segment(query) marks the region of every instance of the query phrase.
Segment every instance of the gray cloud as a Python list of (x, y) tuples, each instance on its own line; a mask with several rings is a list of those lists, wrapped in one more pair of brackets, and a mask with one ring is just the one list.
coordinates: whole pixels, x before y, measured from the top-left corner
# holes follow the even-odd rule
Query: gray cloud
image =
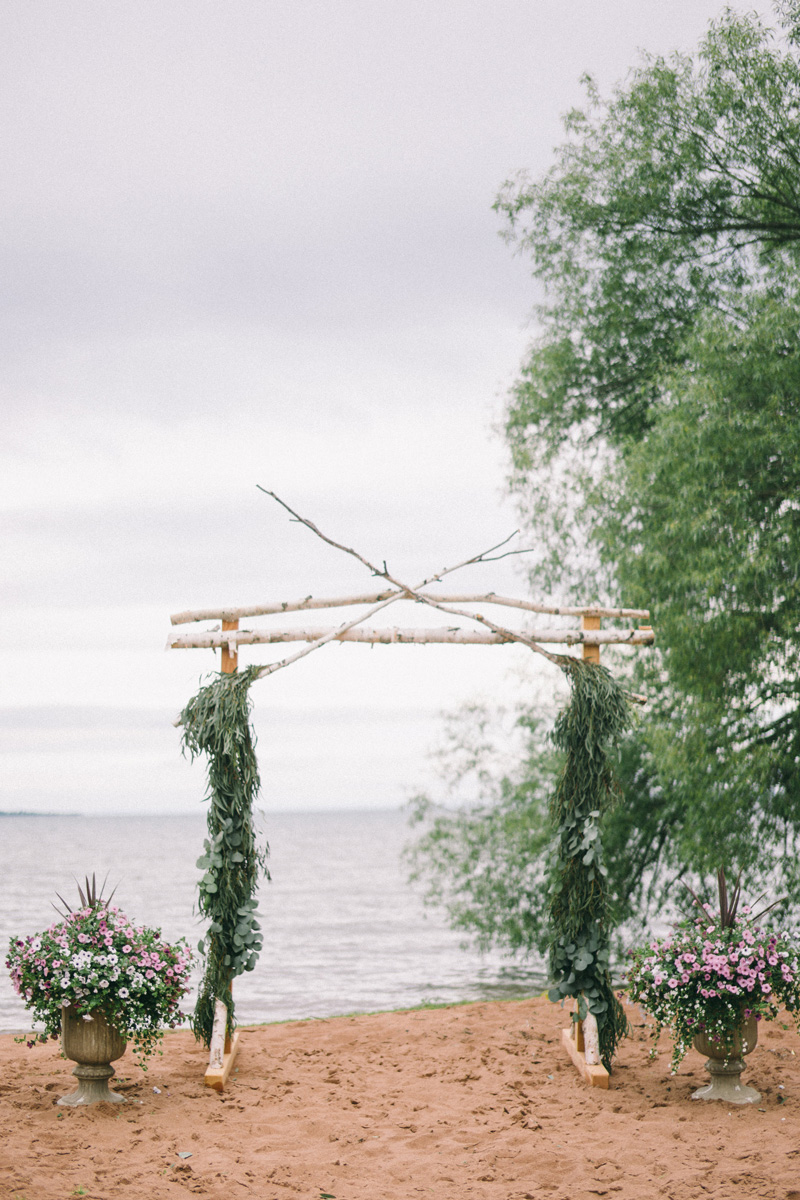
[[(3, 444), (0, 448), (0, 528), (6, 669), (0, 681), (0, 713), (13, 807), (64, 805), (123, 806), (188, 804), (196, 781), (177, 756), (175, 732), (125, 708), (130, 702), (157, 713), (197, 676), (159, 655), (173, 609), (364, 588), (366, 572), (301, 532), (254, 490), (256, 481), (274, 489), (332, 534), (416, 578), (485, 547), (514, 528), (509, 504), (501, 500), (504, 454), (489, 432), (526, 343), (525, 321), (536, 297), (525, 265), (500, 241), (491, 204), (502, 182), (520, 167), (542, 172), (561, 133), (560, 114), (582, 100), (578, 77), (588, 69), (606, 89), (634, 63), (638, 45), (661, 53), (696, 44), (719, 0), (575, 0), (566, 6), (544, 0), (139, 0), (134, 4), (74, 0), (5, 6), (0, 44), (0, 155), (6, 167), (0, 207)], [(288, 803), (393, 803), (430, 734), (423, 702), (451, 668), (433, 653), (386, 670), (379, 701), (405, 704), (397, 734), (368, 713), (331, 732), (317, 756), (298, 732), (275, 784)], [(334, 657), (269, 693), (300, 709), (339, 696)], [(499, 689), (500, 671), (464, 654), (458, 661), (468, 687)], [(512, 576), (508, 561), (471, 577), (476, 588), (500, 587)], [(354, 654), (350, 691), (363, 701), (368, 660)], [(67, 699), (84, 715), (60, 715), (49, 705)], [(7, 710), (25, 701), (16, 734)], [(28, 751), (13, 741), (25, 725)]]

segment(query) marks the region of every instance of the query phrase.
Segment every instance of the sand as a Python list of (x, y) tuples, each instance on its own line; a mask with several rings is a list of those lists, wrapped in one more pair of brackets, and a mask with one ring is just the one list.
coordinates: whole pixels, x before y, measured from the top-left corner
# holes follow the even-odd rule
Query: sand
[(707, 1081), (701, 1057), (692, 1051), (675, 1077), (669, 1075), (669, 1040), (656, 1060), (649, 1061), (649, 1033), (637, 1008), (628, 1010), (635, 1029), (622, 1048), (608, 1092), (585, 1086), (559, 1044), (564, 1011), (541, 998), (253, 1027), (243, 1031), (235, 1076), (223, 1096), (203, 1087), (204, 1053), (183, 1030), (169, 1034), (145, 1076), (127, 1054), (117, 1065), (117, 1086), (130, 1103), (74, 1110), (56, 1107), (55, 1100), (73, 1089), (72, 1064), (62, 1059), (56, 1042), (28, 1050), (8, 1036), (0, 1038), (0, 1196), (4, 1200), (157, 1199), (191, 1194), (217, 1200), (251, 1196), (263, 1200), (413, 1200), (424, 1197), (439, 1200), (588, 1200), (595, 1197), (632, 1198), (800, 1200), (800, 1040), (792, 1028), (762, 1023), (759, 1045), (749, 1057), (744, 1079), (763, 1093), (758, 1107), (691, 1102), (691, 1092)]

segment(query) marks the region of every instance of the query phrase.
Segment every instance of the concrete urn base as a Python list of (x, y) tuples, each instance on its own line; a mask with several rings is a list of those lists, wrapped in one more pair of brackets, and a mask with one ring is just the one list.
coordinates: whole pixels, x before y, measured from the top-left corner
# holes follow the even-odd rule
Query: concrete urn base
[(756, 1047), (758, 1035), (758, 1021), (752, 1016), (745, 1020), (737, 1032), (729, 1049), (702, 1034), (696, 1036), (694, 1042), (695, 1049), (709, 1058), (705, 1068), (711, 1076), (711, 1082), (692, 1094), (692, 1100), (720, 1100), (735, 1104), (749, 1104), (758, 1102), (761, 1098), (756, 1090), (741, 1083), (740, 1077), (744, 1067), (744, 1057)]
[(57, 1104), (66, 1106), (88, 1105), (100, 1102), (125, 1103), (126, 1097), (109, 1089), (108, 1082), (115, 1073), (111, 1063), (123, 1056), (127, 1043), (114, 1028), (108, 1025), (104, 1016), (95, 1009), (89, 1022), (69, 1008), (62, 1011), (62, 1027), (61, 1044), (64, 1055), (77, 1063), (73, 1073), (79, 1081), (77, 1090), (59, 1099)]

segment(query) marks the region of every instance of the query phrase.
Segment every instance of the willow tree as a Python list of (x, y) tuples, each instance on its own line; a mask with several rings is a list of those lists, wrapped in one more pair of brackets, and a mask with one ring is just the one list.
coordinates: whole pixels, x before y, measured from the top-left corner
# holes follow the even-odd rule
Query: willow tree
[(545, 549), (531, 576), (551, 592), (651, 604), (658, 627), (660, 654), (631, 668), (652, 699), (635, 741), (623, 742), (621, 770), (628, 802), (607, 818), (606, 841), (612, 884), (624, 916), (662, 908), (676, 875), (710, 876), (722, 861), (742, 866), (747, 887), (776, 886), (800, 902), (800, 642), (796, 616), (800, 599), (800, 405), (800, 0), (776, 4), (778, 28), (726, 9), (693, 54), (647, 58), (606, 98), (588, 81), (588, 102), (566, 118), (567, 138), (543, 178), (511, 180), (497, 201), (509, 238), (529, 261), (545, 295), (538, 311), (542, 334), (531, 348), (510, 398), (506, 423), (517, 497)]

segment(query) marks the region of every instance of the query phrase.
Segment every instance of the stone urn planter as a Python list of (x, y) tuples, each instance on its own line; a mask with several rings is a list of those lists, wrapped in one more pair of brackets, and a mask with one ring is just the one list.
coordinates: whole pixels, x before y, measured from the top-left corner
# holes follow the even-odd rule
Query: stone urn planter
[(64, 1055), (77, 1063), (73, 1073), (78, 1078), (78, 1087), (76, 1091), (59, 1099), (57, 1104), (71, 1106), (88, 1105), (100, 1102), (121, 1103), (127, 1102), (125, 1097), (109, 1089), (108, 1082), (115, 1072), (111, 1064), (124, 1054), (127, 1044), (114, 1027), (108, 1025), (103, 1014), (96, 1010), (92, 1014), (92, 1021), (85, 1020), (71, 1008), (64, 1008), (62, 1012), (61, 1045)]
[(695, 1049), (708, 1057), (705, 1069), (711, 1075), (710, 1083), (694, 1092), (692, 1100), (721, 1100), (734, 1104), (747, 1104), (759, 1102), (761, 1096), (756, 1090), (739, 1082), (744, 1066), (744, 1057), (756, 1047), (758, 1035), (758, 1023), (753, 1015), (742, 1022), (729, 1049), (719, 1042), (715, 1042), (703, 1034), (696, 1035), (694, 1042)]

